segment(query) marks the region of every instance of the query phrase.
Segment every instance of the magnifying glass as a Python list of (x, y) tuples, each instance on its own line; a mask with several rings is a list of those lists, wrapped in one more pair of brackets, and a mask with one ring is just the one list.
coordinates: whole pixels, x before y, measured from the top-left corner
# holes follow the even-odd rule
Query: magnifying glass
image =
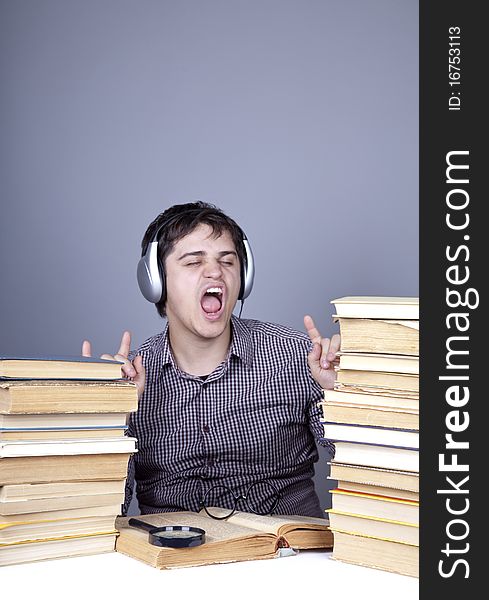
[(171, 525), (169, 526), (157, 527), (147, 522), (135, 518), (131, 518), (127, 521), (129, 526), (149, 531), (148, 542), (153, 545), (163, 547), (181, 548), (199, 546), (205, 542), (205, 531), (199, 528), (187, 526)]

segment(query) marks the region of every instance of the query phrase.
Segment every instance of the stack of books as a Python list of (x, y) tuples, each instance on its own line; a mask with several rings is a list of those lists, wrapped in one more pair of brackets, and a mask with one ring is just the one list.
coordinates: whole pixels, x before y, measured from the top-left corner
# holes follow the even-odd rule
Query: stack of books
[(138, 397), (135, 383), (121, 379), (120, 362), (80, 357), (0, 357), (0, 566), (67, 556), (76, 556), (114, 551), (117, 532), (114, 524), (123, 503), (129, 457), (136, 451), (136, 439), (126, 436), (128, 414), (137, 409)]
[(337, 379), (333, 390), (325, 390), (321, 404), (325, 437), (334, 441), (336, 450), (330, 465), (330, 478), (337, 481), (337, 488), (332, 490), (332, 499), (329, 517), (334, 536), (333, 559), (419, 577), (419, 298), (387, 297), (346, 297), (331, 300), (335, 307), (334, 319), (339, 322), (341, 339)]

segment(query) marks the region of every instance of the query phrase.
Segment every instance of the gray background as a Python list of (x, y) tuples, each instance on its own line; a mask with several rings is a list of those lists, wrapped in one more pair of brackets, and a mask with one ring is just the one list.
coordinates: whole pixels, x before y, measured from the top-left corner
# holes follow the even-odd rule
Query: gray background
[[(252, 245), (257, 265), (254, 291), (244, 305), (243, 316), (278, 322), (303, 329), (303, 314), (310, 313), (325, 336), (336, 332), (329, 300), (342, 295), (418, 295), (418, 1), (412, 0), (4, 0), (0, 1), (0, 219), (0, 354), (78, 354), (83, 337), (91, 340), (96, 354), (115, 351), (124, 328), (132, 330), (134, 348), (164, 326), (153, 307), (139, 294), (135, 274), (142, 236), (151, 219), (171, 204), (201, 199), (217, 204), (241, 224)], [(326, 455), (322, 454), (316, 470), (316, 485), (323, 507), (329, 507)]]

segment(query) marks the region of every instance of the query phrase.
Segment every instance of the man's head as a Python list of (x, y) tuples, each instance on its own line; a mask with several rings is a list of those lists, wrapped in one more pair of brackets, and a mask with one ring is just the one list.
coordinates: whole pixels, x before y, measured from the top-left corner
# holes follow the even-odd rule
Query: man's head
[[(241, 229), (234, 220), (226, 215), (214, 205), (202, 202), (197, 202), (185, 204), (174, 205), (159, 215), (148, 227), (145, 233), (141, 244), (143, 258), (152, 243), (157, 241), (157, 267), (162, 285), (162, 291), (161, 298), (154, 301), (160, 316), (166, 316), (167, 292), (167, 260), (169, 255), (173, 253), (177, 244), (182, 240), (196, 231), (206, 230), (208, 239), (217, 240), (224, 237), (229, 238), (229, 247), (235, 252), (240, 279), (240, 289), (237, 297), (245, 298), (251, 289), (253, 278), (253, 269), (251, 252), (245, 237)], [(146, 271), (148, 266), (142, 264), (142, 258), (137, 270)], [(146, 283), (146, 272), (143, 278)]]

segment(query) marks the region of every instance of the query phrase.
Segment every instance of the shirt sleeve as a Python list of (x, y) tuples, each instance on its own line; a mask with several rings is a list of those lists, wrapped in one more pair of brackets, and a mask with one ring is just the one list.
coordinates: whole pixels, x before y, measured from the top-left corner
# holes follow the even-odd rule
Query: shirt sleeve
[[(126, 517), (130, 505), (134, 495), (135, 483), (135, 457), (134, 454), (129, 457), (128, 468), (125, 486), (125, 499), (122, 508), (122, 515)], [(135, 437), (134, 431), (132, 427), (132, 422), (131, 415), (129, 415), (127, 435), (131, 437)], [(128, 359), (132, 362), (139, 353), (139, 350), (131, 350), (128, 355)]]
[[(122, 506), (122, 515), (126, 516), (133, 497), (134, 492), (135, 480), (135, 458), (133, 453), (129, 459), (128, 463), (128, 467), (125, 486), (125, 498), (124, 502)], [(131, 416), (130, 414), (128, 424), (127, 435), (134, 438), (134, 433), (131, 424)]]
[(310, 393), (309, 416), (308, 414), (309, 420), (310, 428), (318, 444), (328, 449), (332, 457), (334, 457), (335, 449), (334, 443), (331, 440), (324, 438), (324, 428), (321, 421), (322, 415), (322, 411), (319, 404), (323, 398), (323, 390), (313, 377), (308, 366), (308, 372), (310, 381), (311, 395)]

